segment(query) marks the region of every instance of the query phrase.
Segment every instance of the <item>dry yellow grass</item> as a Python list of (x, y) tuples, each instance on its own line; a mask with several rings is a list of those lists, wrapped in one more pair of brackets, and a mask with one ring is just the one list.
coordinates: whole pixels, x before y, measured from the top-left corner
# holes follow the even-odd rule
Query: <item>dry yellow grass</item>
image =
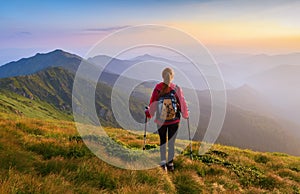
[[(203, 156), (195, 156), (200, 143), (194, 141), (195, 160), (191, 161), (188, 156), (182, 154), (175, 158), (175, 173), (165, 173), (159, 167), (149, 170), (138, 171), (121, 169), (105, 163), (90, 152), (82, 141), (77, 141), (71, 138), (79, 136), (74, 123), (66, 121), (33, 119), (29, 118), (12, 116), (1, 114), (0, 119), (0, 193), (132, 193), (234, 193), (300, 193), (300, 158), (278, 153), (263, 153), (240, 149), (228, 146), (214, 145), (209, 152)], [(138, 134), (120, 129), (112, 128), (105, 128), (106, 133), (121, 144), (140, 150), (143, 144), (143, 134)], [(158, 145), (159, 141), (157, 135), (149, 134), (147, 138), (147, 144)]]

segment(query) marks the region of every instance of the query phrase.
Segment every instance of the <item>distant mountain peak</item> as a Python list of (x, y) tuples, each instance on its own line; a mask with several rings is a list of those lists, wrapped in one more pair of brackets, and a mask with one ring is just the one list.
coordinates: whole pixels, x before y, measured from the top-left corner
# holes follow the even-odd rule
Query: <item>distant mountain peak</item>
[(145, 54), (135, 57), (129, 60), (137, 61), (135, 60), (142, 61), (152, 60), (165, 61), (170, 61), (169, 59), (159, 56), (154, 56), (148, 53), (145, 53)]
[(237, 89), (244, 90), (254, 90), (254, 88), (253, 88), (249, 85), (247, 84), (245, 84), (241, 86)]
[(25, 58), (23, 59), (28, 59), (39, 56), (62, 56), (67, 57), (71, 58), (69, 57), (74, 57), (81, 60), (82, 59), (81, 57), (74, 54), (72, 54), (61, 49), (55, 49), (55, 50), (45, 53), (38, 53), (34, 56), (33, 57)]
[(56, 66), (64, 67), (71, 70), (76, 70), (82, 60), (82, 58), (74, 54), (69, 53), (60, 49), (58, 49), (45, 53), (38, 53), (35, 55), (31, 57), (27, 58), (23, 58), (17, 61), (11, 62), (4, 65), (0, 67), (0, 78), (10, 77), (23, 75), (27, 75), (32, 74), (50, 67), (58, 67)]
[(234, 94), (237, 95), (238, 93), (239, 97), (241, 95), (245, 95), (246, 98), (246, 96), (249, 97), (258, 97), (259, 93), (254, 88), (247, 84), (245, 84), (237, 88), (228, 90), (228, 91), (230, 94)]
[(66, 52), (61, 49), (56, 49), (53, 51), (51, 52), (61, 52), (65, 53)]
[(45, 53), (38, 53), (35, 55), (42, 55), (55, 54), (61, 54), (68, 53), (66, 52), (61, 49), (55, 49), (55, 50)]
[(147, 53), (146, 53), (143, 55), (141, 56), (148, 57), (155, 57)]

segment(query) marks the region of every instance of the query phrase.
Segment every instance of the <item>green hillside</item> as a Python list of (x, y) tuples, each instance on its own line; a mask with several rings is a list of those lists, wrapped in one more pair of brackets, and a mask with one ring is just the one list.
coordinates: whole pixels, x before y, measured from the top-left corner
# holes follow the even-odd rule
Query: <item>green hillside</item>
[[(31, 100), (32, 102), (36, 101), (41, 102), (45, 102), (53, 106), (60, 111), (68, 114), (72, 114), (72, 93), (74, 78), (75, 77), (73, 73), (61, 67), (54, 67), (36, 73), (31, 75), (22, 76), (6, 78), (0, 79), (0, 86), (2, 93), (12, 93), (17, 94)], [(101, 124), (108, 126), (118, 126), (112, 113), (110, 103), (111, 99), (110, 98), (112, 90), (111, 87), (104, 83), (98, 82), (95, 93), (95, 103), (97, 111)], [(138, 121), (142, 122), (144, 118), (143, 117), (143, 108), (145, 104), (138, 100), (134, 100), (134, 96), (132, 99), (135, 103), (131, 103), (132, 114)], [(86, 89), (92, 88), (92, 84), (85, 80), (81, 80)], [(84, 100), (82, 96), (76, 96), (76, 100), (80, 103)]]
[(41, 101), (37, 99), (34, 100), (8, 91), (2, 90), (0, 90), (0, 114), (4, 114), (7, 115), (7, 113), (12, 113), (8, 116), (10, 117), (14, 115), (16, 116), (33, 118), (44, 119), (55, 119), (68, 120), (72, 120), (72, 116), (71, 115), (57, 109), (57, 108), (50, 104), (44, 101)]
[(61, 110), (67, 111), (71, 112), (71, 103), (72, 97), (71, 99), (72, 86), (74, 75), (65, 70), (61, 68), (49, 68), (51, 69), (44, 70), (32, 75), (15, 77), (1, 79), (0, 82), (1, 89), (10, 91), (28, 98), (34, 100), (38, 99), (39, 100), (47, 102), (55, 106)]
[[(194, 161), (190, 160), (185, 151), (175, 159), (176, 167), (174, 173), (165, 173), (158, 167), (151, 170), (135, 171), (119, 169), (102, 161), (92, 154), (78, 136), (74, 123), (69, 121), (35, 119), (2, 113), (0, 117), (0, 193), (271, 193), (300, 193), (300, 158), (278, 153), (263, 153), (231, 147), (216, 145), (205, 155), (198, 156), (196, 150), (200, 143), (194, 142)], [(113, 128), (105, 128), (108, 134), (113, 137), (120, 145), (140, 150), (142, 146), (142, 137), (121, 129)], [(153, 145), (158, 144), (158, 136), (153, 134), (148, 137), (147, 143)]]

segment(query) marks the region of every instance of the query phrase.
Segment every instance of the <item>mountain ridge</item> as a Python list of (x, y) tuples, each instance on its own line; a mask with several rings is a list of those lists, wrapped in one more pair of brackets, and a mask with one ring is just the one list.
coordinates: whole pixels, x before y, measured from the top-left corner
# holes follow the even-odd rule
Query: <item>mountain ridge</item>
[(23, 75), (27, 75), (32, 74), (44, 69), (51, 67), (58, 67), (62, 65), (60, 64), (64, 64), (65, 67), (76, 69), (80, 63), (82, 59), (82, 58), (76, 55), (72, 54), (69, 53), (59, 49), (57, 49), (51, 52), (41, 54), (39, 53), (34, 56), (20, 59), (20, 60), (8, 63), (0, 67), (0, 78), (10, 77)]
[[(53, 105), (62, 111), (71, 112), (72, 98), (72, 84), (75, 76), (73, 72), (61, 67), (51, 67), (45, 70), (37, 72), (31, 75), (8, 78), (1, 79), (0, 84), (1, 88), (33, 99), (37, 98)], [(267, 132), (264, 136), (266, 141), (262, 141), (259, 148), (259, 146), (254, 149), (260, 148), (263, 151), (272, 151), (281, 150), (282, 147), (289, 150), (289, 153), (300, 154), (295, 150), (286, 146), (286, 143), (283, 137), (287, 137), (280, 133), (285, 130), (283, 128), (279, 128), (276, 133), (270, 126), (274, 126), (278, 125), (277, 121), (268, 119), (261, 115), (259, 122), (263, 123), (261, 127), (250, 122), (257, 117), (254, 113), (248, 114), (247, 111), (238, 108), (234, 106), (230, 106), (231, 108), (228, 113), (225, 127), (227, 132), (219, 138), (219, 143), (234, 144), (244, 148), (251, 145), (251, 141), (244, 141), (248, 144), (243, 143), (243, 136), (244, 131), (239, 128), (245, 128), (246, 132), (245, 133), (250, 135), (251, 138), (256, 138), (255, 134), (260, 134), (260, 130)], [(111, 111), (110, 102), (111, 86), (103, 83), (98, 83), (100, 87), (96, 91), (96, 102), (97, 112), (101, 122), (105, 123), (108, 125), (116, 126), (116, 123)], [(209, 121), (211, 112), (210, 101), (209, 102), (210, 96), (209, 92), (199, 92), (199, 101), (201, 104), (202, 117), (200, 116), (200, 126), (197, 127), (198, 131), (198, 135), (197, 140), (200, 140)], [(143, 107), (149, 102), (149, 96), (134, 94), (130, 100), (131, 112), (136, 120), (142, 123), (144, 119)], [(235, 138), (226, 137), (227, 134), (232, 134), (231, 137), (234, 137), (233, 134), (239, 134), (240, 138)], [(272, 137), (282, 145), (272, 143)], [(107, 79), (112, 79), (111, 74), (107, 74)], [(290, 141), (295, 143), (295, 139)], [(147, 86), (146, 82), (143, 87)], [(251, 131), (256, 132), (251, 134)], [(152, 82), (149, 86), (153, 85)], [(64, 66), (64, 64), (59, 65)]]

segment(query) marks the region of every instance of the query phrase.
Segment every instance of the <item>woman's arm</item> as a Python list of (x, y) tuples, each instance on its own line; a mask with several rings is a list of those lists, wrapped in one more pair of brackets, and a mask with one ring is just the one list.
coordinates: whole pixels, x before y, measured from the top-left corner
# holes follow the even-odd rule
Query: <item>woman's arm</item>
[(145, 111), (147, 117), (149, 118), (153, 117), (156, 111), (157, 107), (157, 103), (159, 91), (157, 88), (157, 84), (153, 91), (150, 99), (149, 108), (146, 110)]

